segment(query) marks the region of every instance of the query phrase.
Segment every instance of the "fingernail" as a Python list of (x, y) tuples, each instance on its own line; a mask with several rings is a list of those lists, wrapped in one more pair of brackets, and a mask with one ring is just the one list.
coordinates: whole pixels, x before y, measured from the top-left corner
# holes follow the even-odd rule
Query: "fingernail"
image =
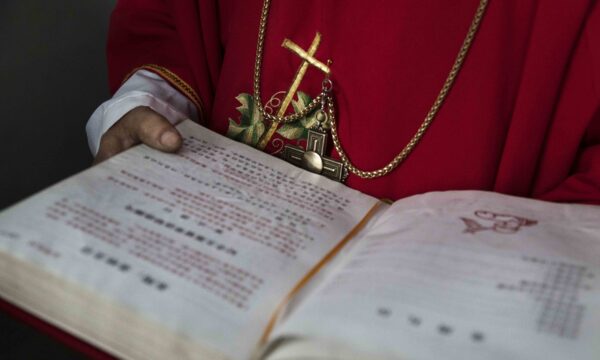
[(167, 131), (162, 134), (160, 138), (160, 142), (163, 146), (172, 147), (176, 146), (178, 141), (178, 135), (171, 131)]

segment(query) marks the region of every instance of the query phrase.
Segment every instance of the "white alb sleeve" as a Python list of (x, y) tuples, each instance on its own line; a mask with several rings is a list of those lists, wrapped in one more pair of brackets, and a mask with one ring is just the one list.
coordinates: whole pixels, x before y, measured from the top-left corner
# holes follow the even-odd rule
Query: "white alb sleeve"
[(174, 88), (166, 81), (158, 75), (146, 70), (138, 70), (121, 86), (111, 99), (105, 102), (97, 108), (88, 121), (86, 127), (88, 142), (91, 151), (94, 156), (98, 151), (102, 135), (124, 115), (131, 110), (140, 106), (147, 106), (167, 118), (173, 125), (185, 119), (198, 120), (198, 114), (195, 105), (186, 97)]

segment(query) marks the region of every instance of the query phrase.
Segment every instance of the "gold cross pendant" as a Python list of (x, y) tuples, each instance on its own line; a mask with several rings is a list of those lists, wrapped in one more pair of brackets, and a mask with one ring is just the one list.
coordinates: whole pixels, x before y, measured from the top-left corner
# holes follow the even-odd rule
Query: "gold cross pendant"
[[(284, 116), (299, 86), (307, 71), (309, 66), (313, 66), (328, 75), (329, 75), (330, 71), (329, 67), (315, 58), (314, 57), (321, 40), (321, 34), (317, 32), (315, 37), (308, 50), (304, 51), (301, 47), (296, 44), (289, 39), (285, 39), (282, 46), (293, 52), (304, 60), (298, 69), (281, 105), (278, 110), (277, 116), (282, 117)], [(263, 150), (272, 137), (279, 126), (279, 122), (274, 121), (263, 135), (257, 144), (256, 148)]]
[[(287, 161), (295, 165), (306, 169), (314, 173), (321, 174), (333, 180), (341, 182), (345, 181), (348, 173), (343, 163), (323, 156), (327, 148), (327, 133), (324, 131), (323, 122), (315, 129), (308, 129), (307, 147), (306, 151), (296, 146), (286, 145), (283, 154), (283, 158)], [(283, 117), (285, 114), (309, 66), (313, 66), (327, 75), (330, 75), (330, 68), (325, 64), (316, 59), (314, 56), (321, 40), (321, 34), (317, 32), (307, 52), (289, 39), (285, 39), (282, 46), (290, 50), (304, 60), (298, 69), (294, 78), (278, 110), (277, 117)], [(270, 124), (269, 128), (263, 135), (257, 144), (257, 148), (264, 149), (278, 127), (280, 123), (275, 121)]]
[(285, 146), (283, 154), (283, 158), (287, 161), (297, 166), (305, 169), (314, 173), (323, 175), (335, 181), (344, 182), (348, 175), (347, 170), (342, 163), (330, 158), (324, 157), (324, 153), (327, 148), (327, 134), (321, 131), (309, 129), (306, 148), (306, 152), (299, 147), (290, 145)]

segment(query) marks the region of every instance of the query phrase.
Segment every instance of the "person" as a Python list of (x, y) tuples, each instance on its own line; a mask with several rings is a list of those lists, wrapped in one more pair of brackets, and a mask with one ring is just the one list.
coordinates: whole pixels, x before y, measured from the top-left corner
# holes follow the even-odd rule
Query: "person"
[[(341, 146), (354, 166), (365, 171), (384, 167), (409, 143), (436, 102), (479, 9), (485, 7), (466, 56), (434, 118), (408, 156), (392, 171), (376, 178), (363, 178), (351, 172), (346, 182), (349, 186), (377, 197), (395, 199), (436, 190), (479, 189), (552, 201), (600, 204), (600, 8), (595, 0), (559, 1), (510, 0), (410, 1), (306, 0), (299, 2), (273, 0), (265, 5), (263, 0), (120, 0), (112, 13), (107, 51), (110, 84), (114, 97), (100, 106), (87, 123), (89, 143), (99, 162), (141, 141), (162, 151), (176, 151), (183, 142), (173, 125), (188, 117), (218, 132), (256, 146), (270, 127), (258, 105), (267, 113), (275, 113), (318, 33), (322, 35), (291, 104), (298, 113), (322, 92), (323, 78), (331, 79), (337, 130)], [(310, 113), (303, 118), (280, 126), (263, 150), (280, 156), (285, 144), (304, 145)], [(305, 53), (280, 47), (287, 38)], [(261, 45), (257, 35), (263, 22), (265, 35)], [(327, 64), (329, 76), (313, 64)], [(262, 50), (256, 72), (257, 43)], [(339, 152), (333, 148), (327, 155), (339, 159)], [(256, 97), (255, 82), (261, 91)]]

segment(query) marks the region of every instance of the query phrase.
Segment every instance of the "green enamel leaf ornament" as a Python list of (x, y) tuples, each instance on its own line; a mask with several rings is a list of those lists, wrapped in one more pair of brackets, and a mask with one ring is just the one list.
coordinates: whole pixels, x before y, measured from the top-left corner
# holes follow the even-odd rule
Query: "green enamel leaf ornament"
[(229, 127), (227, 132), (227, 136), (235, 140), (240, 141), (249, 145), (255, 146), (265, 131), (265, 125), (262, 116), (254, 104), (253, 96), (247, 93), (242, 93), (235, 98), (240, 102), (240, 106), (236, 108), (240, 114), (240, 118), (239, 123), (229, 117)]

